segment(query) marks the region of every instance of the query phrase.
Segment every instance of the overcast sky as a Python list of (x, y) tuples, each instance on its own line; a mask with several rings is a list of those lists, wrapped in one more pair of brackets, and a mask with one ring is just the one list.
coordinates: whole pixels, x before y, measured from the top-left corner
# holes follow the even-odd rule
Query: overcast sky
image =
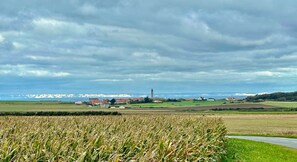
[(152, 88), (160, 92), (256, 92), (297, 91), (297, 0), (291, 0), (175, 0), (61, 0), (57, 1), (49, 0), (1, 0), (0, 8), (0, 93), (120, 93), (145, 92)]

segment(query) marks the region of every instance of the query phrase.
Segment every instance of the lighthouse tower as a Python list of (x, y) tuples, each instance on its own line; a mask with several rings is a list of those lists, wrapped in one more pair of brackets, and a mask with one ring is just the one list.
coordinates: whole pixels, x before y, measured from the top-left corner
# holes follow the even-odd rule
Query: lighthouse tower
[(151, 90), (151, 99), (155, 98), (154, 97), (154, 92), (152, 88)]

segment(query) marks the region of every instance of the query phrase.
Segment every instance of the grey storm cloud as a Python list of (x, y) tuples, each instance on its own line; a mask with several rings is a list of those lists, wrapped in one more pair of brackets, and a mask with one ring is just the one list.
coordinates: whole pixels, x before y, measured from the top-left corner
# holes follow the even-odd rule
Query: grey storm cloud
[(297, 2), (293, 0), (268, 0), (256, 1), (244, 0), (240, 1), (234, 0), (191, 0), (187, 1), (175, 0), (150, 1), (130, 0), (93, 0), (89, 1), (75, 0), (64, 0), (58, 1), (46, 0), (0, 1), (0, 76), (6, 79), (10, 77), (45, 78), (65, 78), (69, 83), (69, 78), (80, 78), (81, 82), (115, 82), (139, 82), (143, 81), (162, 82), (192, 82), (193, 86), (197, 83), (229, 84), (234, 83), (280, 83), (287, 84), (297, 81), (297, 45), (297, 33), (296, 8)]

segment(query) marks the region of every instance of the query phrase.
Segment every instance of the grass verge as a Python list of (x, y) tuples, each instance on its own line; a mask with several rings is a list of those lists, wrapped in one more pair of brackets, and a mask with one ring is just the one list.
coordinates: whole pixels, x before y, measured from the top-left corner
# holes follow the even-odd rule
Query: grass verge
[(260, 142), (238, 139), (228, 139), (227, 148), (227, 154), (223, 160), (225, 162), (241, 161), (242, 162), (248, 161), (249, 162), (260, 162), (258, 161), (265, 162), (296, 162), (297, 156), (297, 150), (284, 147), (276, 145)]
[(297, 138), (297, 135), (283, 135), (269, 134), (251, 134), (253, 133), (247, 134), (237, 134), (233, 133), (235, 134), (230, 133), (226, 134), (229, 136), (253, 136), (268, 137), (276, 137), (291, 138)]

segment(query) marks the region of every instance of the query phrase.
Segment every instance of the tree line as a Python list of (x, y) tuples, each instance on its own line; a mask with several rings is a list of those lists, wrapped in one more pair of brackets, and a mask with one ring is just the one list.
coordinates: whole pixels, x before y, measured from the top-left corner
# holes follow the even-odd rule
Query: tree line
[(297, 91), (295, 92), (278, 92), (269, 94), (265, 94), (253, 96), (250, 96), (246, 98), (246, 101), (251, 102), (259, 102), (268, 100), (271, 101), (297, 101)]

